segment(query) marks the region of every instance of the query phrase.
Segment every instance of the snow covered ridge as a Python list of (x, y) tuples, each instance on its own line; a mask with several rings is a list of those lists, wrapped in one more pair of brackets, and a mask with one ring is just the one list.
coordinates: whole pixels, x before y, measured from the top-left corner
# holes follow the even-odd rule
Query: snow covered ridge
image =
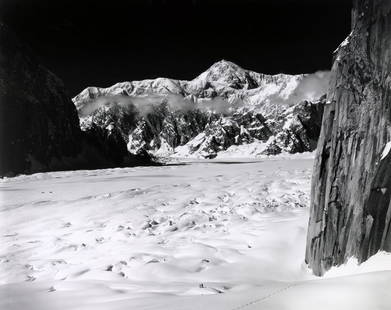
[(291, 153), (312, 151), (316, 146), (323, 110), (324, 98), (319, 99), (327, 91), (329, 72), (318, 72), (313, 74), (291, 75), (282, 74), (274, 75), (266, 75), (243, 69), (232, 62), (223, 60), (216, 63), (207, 70), (191, 81), (185, 81), (163, 78), (119, 83), (107, 88), (89, 87), (73, 98), (81, 120), (81, 127), (85, 130), (95, 126), (111, 131), (120, 132), (127, 144), (129, 152), (138, 153), (145, 150), (159, 157), (167, 156), (213, 158), (230, 147), (253, 143), (263, 144), (262, 149), (253, 156), (276, 154), (283, 152)]

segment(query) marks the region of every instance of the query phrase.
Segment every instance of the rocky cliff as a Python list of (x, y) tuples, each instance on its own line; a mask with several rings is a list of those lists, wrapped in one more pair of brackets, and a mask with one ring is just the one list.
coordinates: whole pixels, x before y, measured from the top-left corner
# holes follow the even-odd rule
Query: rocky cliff
[(312, 183), (311, 207), (306, 252), (306, 260), (316, 275), (321, 275), (332, 266), (344, 263), (348, 257), (354, 256), (363, 261), (380, 250), (391, 251), (391, 208), (390, 204), (391, 184), (391, 154), (389, 154), (391, 137), (391, 3), (387, 0), (358, 0), (354, 2), (352, 32), (336, 51), (329, 91), (322, 124), (321, 135), (319, 140)]
[(142, 158), (131, 156), (127, 151), (125, 142), (115, 132), (111, 132), (100, 129), (81, 132), (79, 124), (79, 119), (75, 107), (66, 92), (61, 80), (43, 66), (39, 62), (27, 46), (20, 42), (12, 32), (4, 24), (0, 23), (0, 171), (0, 176), (52, 170), (111, 167), (143, 162)]
[(86, 130), (93, 126), (118, 130), (127, 142), (129, 151), (135, 154), (146, 151), (158, 156), (164, 156), (212, 158), (231, 147), (252, 144), (256, 145), (253, 155), (267, 155), (285, 152), (294, 153), (315, 150), (319, 134), (324, 102), (324, 98), (318, 99), (325, 92), (328, 81), (328, 72), (305, 75), (266, 75), (246, 70), (231, 62), (223, 60), (216, 63), (207, 70), (191, 81), (185, 81), (162, 78), (151, 80), (135, 81), (119, 83), (107, 88), (88, 87), (73, 99), (80, 115), (82, 128)]

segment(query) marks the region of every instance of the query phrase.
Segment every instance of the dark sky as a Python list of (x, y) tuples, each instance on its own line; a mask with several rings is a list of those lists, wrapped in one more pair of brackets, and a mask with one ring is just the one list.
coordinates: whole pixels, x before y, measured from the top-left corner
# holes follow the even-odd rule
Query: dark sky
[(46, 66), (64, 80), (69, 92), (73, 96), (87, 86), (108, 86), (120, 81), (153, 78), (161, 76), (182, 79), (192, 79), (220, 59), (230, 60), (245, 68), (264, 73), (307, 73), (331, 68), (332, 52), (350, 31), (350, 18), (351, 0), (135, 0), (122, 1), (114, 0), (0, 0), (0, 17), (19, 37), (30, 45), (36, 54)]

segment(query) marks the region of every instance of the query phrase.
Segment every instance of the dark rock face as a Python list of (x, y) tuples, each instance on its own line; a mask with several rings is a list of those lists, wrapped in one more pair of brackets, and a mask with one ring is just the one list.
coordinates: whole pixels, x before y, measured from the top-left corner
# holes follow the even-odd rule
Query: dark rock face
[(124, 167), (150, 165), (156, 165), (153, 158), (146, 152), (140, 152), (137, 154), (132, 154), (128, 152), (126, 142), (118, 129), (114, 128), (105, 129), (98, 126), (94, 126), (83, 132), (83, 146), (81, 154), (78, 157), (82, 159), (80, 167), (75, 166), (75, 168), (84, 169), (108, 168), (115, 167)]
[(0, 23), (0, 176), (55, 170), (91, 169), (151, 163), (150, 158), (143, 155), (133, 156), (127, 152), (126, 144), (120, 134), (103, 129), (82, 132), (79, 125), (79, 120), (75, 106), (66, 93), (62, 81), (40, 64), (32, 54), (28, 47), (21, 43), (6, 26)]
[(71, 101), (66, 95), (62, 82), (54, 75), (41, 65), (31, 54), (27, 47), (17, 40), (4, 24), (0, 24), (0, 110), (1, 120), (0, 124), (1, 146), (0, 174), (45, 170), (50, 167), (61, 166), (61, 162), (64, 158), (76, 156), (81, 150), (80, 140), (81, 135), (77, 113)]
[(384, 151), (391, 137), (391, 2), (387, 0), (355, 0), (353, 12), (353, 31), (339, 48), (334, 62), (328, 97), (328, 104), (326, 104), (318, 147), (312, 184), (311, 208), (306, 251), (306, 260), (316, 275), (321, 275), (332, 266), (344, 263), (348, 257), (354, 256), (363, 261), (380, 250), (391, 251), (391, 208), (390, 204), (391, 176), (391, 156)]

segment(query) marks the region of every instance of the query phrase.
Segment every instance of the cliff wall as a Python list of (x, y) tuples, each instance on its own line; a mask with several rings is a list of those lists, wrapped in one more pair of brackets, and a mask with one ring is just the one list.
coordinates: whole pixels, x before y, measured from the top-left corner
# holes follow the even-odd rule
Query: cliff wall
[(306, 250), (306, 261), (317, 275), (321, 275), (332, 266), (344, 263), (348, 257), (354, 256), (363, 261), (380, 250), (391, 251), (391, 208), (390, 204), (391, 184), (391, 154), (388, 154), (391, 138), (391, 0), (355, 0), (353, 13), (352, 32), (336, 51), (327, 101), (325, 108), (312, 181), (311, 207)]

